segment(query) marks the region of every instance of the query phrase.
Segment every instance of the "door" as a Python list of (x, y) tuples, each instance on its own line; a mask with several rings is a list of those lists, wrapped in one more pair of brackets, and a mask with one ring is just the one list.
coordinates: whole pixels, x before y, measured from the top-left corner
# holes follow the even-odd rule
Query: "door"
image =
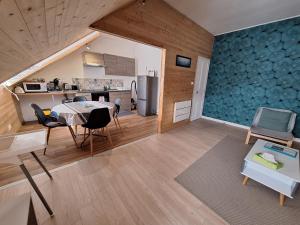
[(191, 121), (198, 119), (202, 116), (204, 101), (206, 86), (209, 68), (210, 60), (206, 58), (202, 57), (199, 56), (198, 58), (196, 70), (194, 86), (192, 104)]

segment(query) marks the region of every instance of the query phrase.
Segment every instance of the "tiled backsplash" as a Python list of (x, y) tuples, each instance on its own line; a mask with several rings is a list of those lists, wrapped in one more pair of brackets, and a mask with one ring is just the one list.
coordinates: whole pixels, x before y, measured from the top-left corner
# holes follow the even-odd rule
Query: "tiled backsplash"
[(82, 78), (73, 78), (72, 80), (74, 84), (79, 85), (79, 89), (90, 90), (102, 89), (105, 87), (103, 86), (108, 86), (112, 88), (123, 88), (124, 86), (123, 80), (117, 79), (100, 79)]

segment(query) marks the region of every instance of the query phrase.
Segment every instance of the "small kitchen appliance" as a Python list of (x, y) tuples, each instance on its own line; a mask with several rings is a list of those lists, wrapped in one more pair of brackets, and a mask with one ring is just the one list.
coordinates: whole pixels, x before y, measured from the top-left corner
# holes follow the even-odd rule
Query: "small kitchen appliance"
[(71, 85), (71, 90), (75, 91), (79, 90), (78, 85)]
[(53, 81), (54, 86), (54, 90), (57, 91), (61, 91), (61, 89), (59, 85), (59, 79), (57, 78), (56, 77)]
[(14, 93), (18, 94), (22, 94), (25, 93), (24, 89), (20, 86), (16, 86), (14, 90)]
[(72, 90), (72, 85), (71, 85), (67, 83), (63, 83), (63, 89), (66, 90)]
[(44, 82), (23, 82), (23, 87), (25, 92), (47, 92), (47, 84)]

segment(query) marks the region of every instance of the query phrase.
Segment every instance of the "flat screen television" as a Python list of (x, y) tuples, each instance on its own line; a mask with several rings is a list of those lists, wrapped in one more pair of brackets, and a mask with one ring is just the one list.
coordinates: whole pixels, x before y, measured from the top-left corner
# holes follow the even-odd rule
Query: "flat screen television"
[(191, 58), (179, 55), (176, 55), (176, 66), (190, 68), (191, 66)]

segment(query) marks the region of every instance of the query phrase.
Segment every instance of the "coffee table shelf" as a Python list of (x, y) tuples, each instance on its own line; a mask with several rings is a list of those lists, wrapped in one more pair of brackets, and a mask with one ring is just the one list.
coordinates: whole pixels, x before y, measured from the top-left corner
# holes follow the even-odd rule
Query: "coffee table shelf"
[(293, 194), (295, 190), (292, 189), (296, 188), (296, 186), (294, 182), (292, 180), (288, 179), (279, 179), (275, 177), (272, 177), (257, 170), (259, 167), (258, 165), (257, 168), (253, 168), (252, 169), (250, 165), (247, 165), (243, 171), (242, 174), (260, 183), (261, 183), (270, 188), (289, 197), (289, 198), (293, 198)]
[[(244, 160), (244, 165), (241, 173), (245, 176), (244, 182), (242, 183), (247, 184), (248, 177), (280, 193), (280, 204), (283, 205), (284, 200), (284, 196), (292, 198), (299, 185), (300, 181), (299, 158), (299, 150), (297, 156), (298, 157), (294, 158), (286, 155), (279, 152), (275, 152), (264, 147), (267, 142), (259, 139), (251, 149), (247, 155)], [(262, 153), (264, 152), (268, 152), (273, 154), (277, 160), (283, 163), (283, 167), (277, 170), (273, 170), (266, 167), (253, 160), (253, 156), (257, 153)]]

